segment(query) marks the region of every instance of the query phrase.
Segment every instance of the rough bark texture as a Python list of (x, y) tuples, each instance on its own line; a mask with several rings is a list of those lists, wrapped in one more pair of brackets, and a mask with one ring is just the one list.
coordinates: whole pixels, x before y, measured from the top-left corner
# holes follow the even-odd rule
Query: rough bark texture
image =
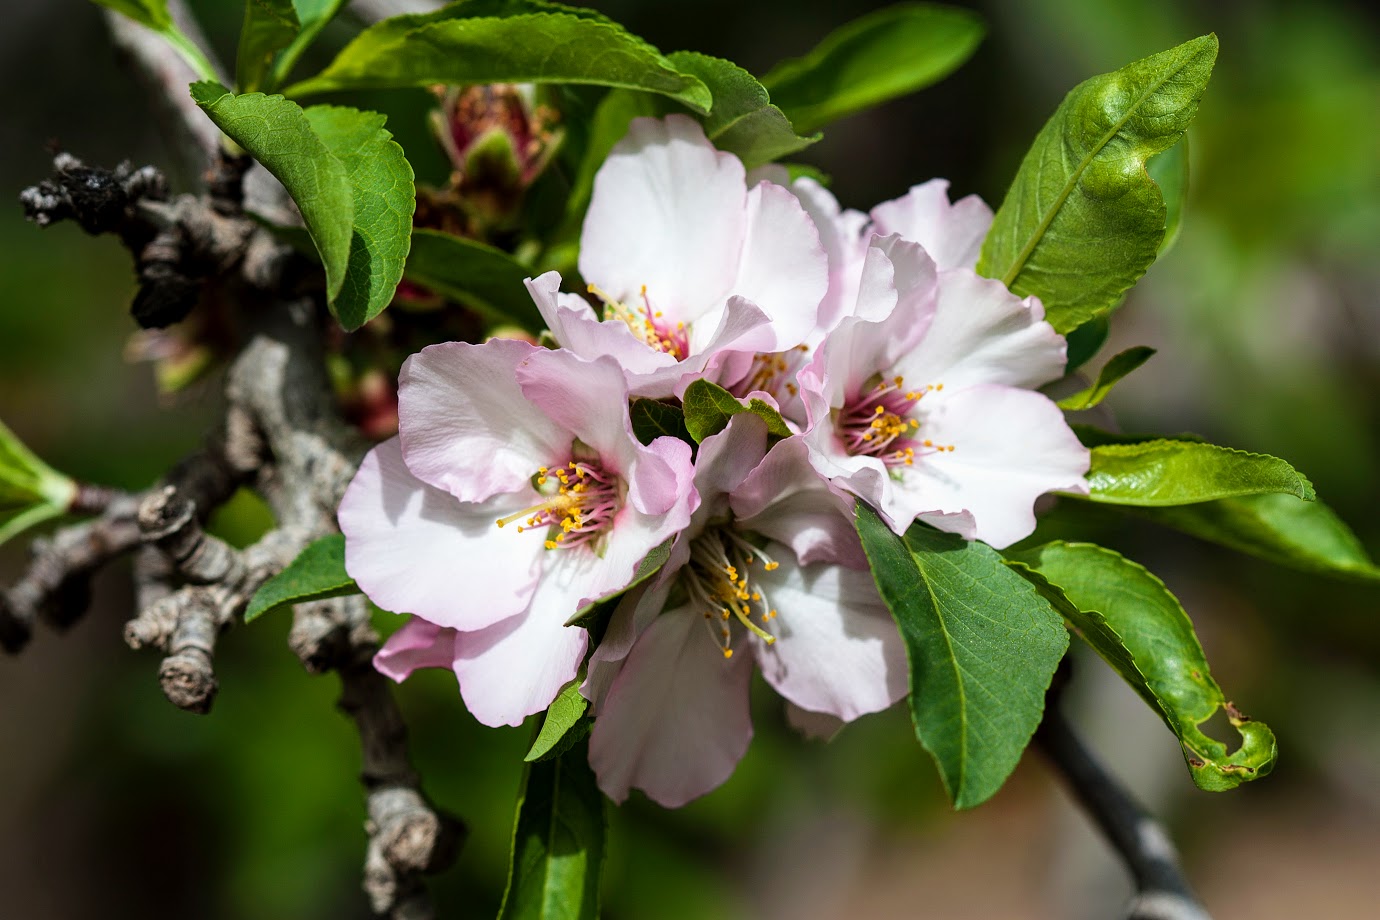
[[(162, 170), (90, 167), (68, 153), (55, 156), (53, 176), (20, 195), (27, 215), (40, 226), (71, 219), (93, 234), (114, 234), (131, 251), (140, 282), (131, 312), (141, 326), (162, 326), (182, 320), (209, 291), (234, 304), (243, 344), (227, 370), (223, 419), (203, 449), (179, 462), (157, 483), (135, 496), (85, 485), (69, 510), (92, 517), (34, 542), (34, 559), (18, 583), (0, 593), (0, 644), (9, 653), (21, 650), (39, 621), (62, 627), (75, 621), (87, 605), (89, 575), (113, 559), (133, 553), (137, 614), (124, 629), (128, 645), (162, 651), (159, 680), (167, 699), (190, 712), (207, 713), (218, 690), (213, 661), (218, 635), (241, 616), (253, 593), (312, 541), (336, 530), (335, 511), (366, 446), (341, 418), (326, 376), (322, 353), (329, 320), (316, 271), (245, 214), (245, 196), (254, 193), (256, 210), (292, 214), (283, 189), (245, 158), (226, 155), (213, 124), (192, 104), (185, 87), (196, 77), (160, 37), (114, 13), (106, 13), (116, 45), (134, 66), (165, 114), (185, 172), (203, 177), (202, 192), (171, 197)], [(364, 887), (376, 913), (412, 920), (435, 914), (419, 877), (449, 865), (464, 834), (461, 823), (431, 807), (408, 760), (406, 730), (388, 682), (371, 668), (378, 641), (362, 596), (297, 605), (289, 645), (310, 673), (339, 672), (343, 687), (340, 707), (359, 729), (368, 819)], [(237, 550), (203, 530), (206, 517), (243, 485), (259, 492), (274, 513), (276, 527), (252, 546)], [(182, 2), (169, 5), (178, 20), (188, 20)]]

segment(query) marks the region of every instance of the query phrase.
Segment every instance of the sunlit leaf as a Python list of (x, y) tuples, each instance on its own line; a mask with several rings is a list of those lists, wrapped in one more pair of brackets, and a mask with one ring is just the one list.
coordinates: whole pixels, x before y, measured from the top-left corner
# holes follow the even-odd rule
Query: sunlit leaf
[(993, 548), (915, 524), (902, 539), (869, 507), (860, 501), (856, 506), (857, 527), (879, 591), (900, 628), (910, 664), (910, 706), (918, 738), (934, 758), (955, 807), (966, 808), (982, 803), (999, 789), (1020, 758), (1043, 714), (1045, 692), (1069, 641), (1059, 612), (1025, 579), (1009, 568)]
[(689, 385), (682, 398), (685, 426), (697, 444), (706, 438), (723, 430), (732, 416), (745, 412), (756, 414), (766, 422), (769, 435), (775, 437), (789, 437), (792, 433), (779, 412), (760, 399), (751, 399), (746, 405), (722, 387), (700, 378)]
[(761, 80), (798, 132), (810, 133), (830, 122), (935, 83), (956, 69), (973, 53), (985, 33), (980, 19), (970, 11), (933, 4), (907, 3), (883, 9), (854, 20), (831, 33), (806, 55), (780, 63)]
[[(1031, 567), (1066, 597), (1071, 606), (1061, 608), (1082, 637), (1155, 709), (1178, 737), (1195, 784), (1208, 791), (1224, 791), (1270, 773), (1276, 758), (1276, 740), (1267, 725), (1249, 719), (1227, 699), (1212, 677), (1201, 646), (1184, 608), (1158, 578), (1137, 564), (1108, 549), (1090, 544), (1055, 542), (1014, 556), (1015, 560)], [(1243, 744), (1231, 754), (1227, 744), (1204, 733), (1200, 727), (1221, 709), (1240, 733)]]
[(351, 185), (353, 204), (350, 249), (344, 284), (330, 304), (344, 329), (355, 330), (388, 306), (401, 279), (410, 246), (415, 197), (414, 174), (401, 149), (384, 127), (385, 115), (336, 106), (314, 106), (305, 113), (314, 132), (343, 165)]
[(548, 708), (540, 730), (524, 760), (528, 762), (550, 759), (561, 755), (588, 736), (592, 723), (585, 715), (589, 701), (580, 693), (579, 686), (583, 679), (578, 677), (561, 691)]
[(1032, 144), (986, 238), (977, 268), (980, 274), (999, 279), (1018, 294), (1040, 296), (1052, 326), (1064, 333), (1110, 311), (1154, 260), (1166, 233), (1166, 205), (1160, 190), (1146, 170), (1146, 160), (1175, 146), (1192, 120), (1211, 73), (1219, 43), (1211, 34), (1081, 83), (1071, 91)]
[(1111, 358), (1099, 373), (1097, 379), (1092, 386), (1058, 401), (1060, 408), (1072, 411), (1086, 410), (1100, 404), (1110, 392), (1117, 382), (1138, 368), (1156, 353), (1155, 349), (1143, 346), (1137, 346), (1119, 353)]
[(264, 88), (264, 76), (269, 73), (277, 52), (289, 45), (300, 31), (301, 27), (292, 0), (245, 0), (245, 14), (239, 41), (236, 68), (236, 81), (240, 92), (255, 92)]
[(699, 53), (682, 51), (670, 54), (669, 59), (679, 71), (698, 77), (712, 92), (713, 105), (703, 122), (707, 136), (719, 149), (736, 154), (748, 169), (799, 152), (819, 140), (821, 135), (800, 136), (780, 108), (771, 103), (768, 92), (749, 72), (728, 61)]
[(448, 298), (477, 310), (493, 322), (516, 324), (534, 333), (544, 328), (544, 323), (523, 282), (532, 273), (507, 253), (482, 243), (433, 230), (419, 229), (413, 231), (411, 248), (405, 270), (406, 277)]
[(344, 559), (345, 539), (342, 534), (332, 534), (321, 538), (307, 546), (288, 566), (261, 586), (251, 599), (244, 614), (244, 621), (248, 623), (270, 612), (299, 603), (360, 593), (360, 589), (346, 571)]
[(702, 113), (710, 108), (712, 96), (698, 78), (678, 72), (657, 50), (607, 18), (591, 10), (525, 0), (467, 0), (431, 13), (400, 16), (378, 22), (355, 37), (324, 71), (287, 89), (290, 96), (344, 90), (508, 82), (579, 83), (628, 88), (667, 95)]
[(498, 920), (596, 920), (599, 912), (599, 888), (603, 866), (607, 827), (604, 800), (587, 761), (587, 745), (582, 742), (556, 758), (526, 764), (515, 822), (508, 880)]
[(1316, 496), (1310, 482), (1287, 462), (1274, 457), (1198, 442), (1162, 439), (1132, 443), (1111, 443), (1091, 448), (1091, 467), (1087, 475), (1090, 491), (1087, 500), (1137, 506), (1169, 506), (1266, 493), (1287, 493), (1311, 502)]

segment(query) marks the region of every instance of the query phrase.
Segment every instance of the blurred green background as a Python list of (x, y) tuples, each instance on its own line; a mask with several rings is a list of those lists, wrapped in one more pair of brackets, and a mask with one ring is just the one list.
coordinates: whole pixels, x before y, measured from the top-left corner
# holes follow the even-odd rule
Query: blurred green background
[[(1380, 552), (1380, 303), (1380, 49), (1376, 13), (1361, 3), (1013, 2), (973, 3), (989, 24), (989, 37), (968, 65), (937, 87), (836, 125), (802, 158), (824, 169), (843, 203), (863, 209), (936, 175), (997, 205), (1032, 135), (1075, 82), (1212, 30), (1223, 50), (1192, 134), (1192, 188), (1182, 237), (1131, 295), (1102, 354), (1145, 343), (1161, 350), (1111, 400), (1126, 430), (1196, 431), (1220, 443), (1274, 453), (1297, 464), (1375, 553)], [(158, 693), (155, 656), (128, 652), (118, 636), (131, 604), (127, 572), (118, 566), (101, 576), (92, 613), (64, 638), (43, 631), (19, 658), (0, 658), (0, 913), (13, 918), (365, 918), (358, 882), (364, 841), (355, 736), (335, 707), (336, 678), (308, 678), (286, 647), (287, 616), (228, 633), (217, 656), (222, 692), (208, 719), (177, 712)], [(1033, 754), (994, 801), (969, 814), (950, 814), (935, 773), (899, 709), (860, 721), (825, 746), (797, 740), (766, 693), (760, 694), (752, 750), (726, 787), (680, 811), (664, 812), (639, 797), (614, 812), (605, 901), (608, 918), (1087, 918), (1111, 916), (1130, 887)], [(1099, 514), (1084, 531), (1153, 568), (1187, 604), (1227, 695), (1278, 732), (1282, 753), (1274, 776), (1226, 795), (1195, 791), (1171, 735), (1094, 660), (1079, 660), (1072, 692), (1075, 718), (1132, 786), (1172, 823), (1194, 880), (1216, 918), (1372, 918), (1380, 902), (1380, 627), (1380, 592), (1277, 570), (1179, 535)], [(141, 488), (199, 441), (218, 402), (214, 380), (160, 404), (147, 367), (124, 360), (133, 272), (119, 245), (64, 225), (40, 233), (13, 203), (0, 214), (0, 417), (55, 466), (85, 479)], [(0, 36), (5, 115), (0, 121), (0, 188), (9, 199), (47, 174), (52, 142), (96, 164), (168, 162), (147, 105), (108, 47), (97, 10), (82, 0), (8, 0)], [(486, 730), (464, 713), (450, 675), (433, 671), (400, 688), (419, 768), (434, 799), (470, 822), (471, 836), (457, 866), (434, 883), (443, 917), (492, 917), (502, 892), (513, 801), (529, 729)], [(610, 0), (593, 4), (665, 50), (688, 48), (726, 57), (760, 73), (875, 5), (810, 0), (679, 4)], [(406, 98), (389, 123), (425, 179), (441, 166)], [(222, 58), (231, 60), (241, 4), (204, 0), (195, 4)], [(248, 539), (263, 513), (244, 500), (218, 517), (223, 534)], [(22, 540), (0, 548), (0, 582), (12, 580), (25, 562)], [(326, 40), (338, 45), (351, 31), (337, 23)]]

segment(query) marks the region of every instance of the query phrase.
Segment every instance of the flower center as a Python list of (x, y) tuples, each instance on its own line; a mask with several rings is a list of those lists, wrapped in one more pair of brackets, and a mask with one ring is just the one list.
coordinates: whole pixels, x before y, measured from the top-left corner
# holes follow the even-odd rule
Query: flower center
[(912, 415), (919, 401), (929, 392), (943, 390), (943, 383), (908, 391), (901, 376), (881, 382), (845, 406), (838, 415), (837, 430), (849, 454), (878, 457), (888, 467), (913, 465), (915, 457), (954, 449), (954, 445), (937, 445), (932, 440), (915, 437), (921, 423)]
[(563, 466), (552, 468), (539, 468), (534, 478), (537, 491), (546, 496), (547, 500), (496, 521), (499, 528), (515, 521), (526, 519), (518, 528), (518, 532), (540, 528), (547, 528), (546, 549), (566, 548), (590, 542), (609, 528), (621, 505), (622, 497), (621, 479), (604, 471), (597, 463), (572, 461)]
[(689, 354), (688, 333), (685, 323), (679, 322), (672, 326), (663, 320), (663, 314), (653, 309), (648, 297), (645, 284), (640, 290), (641, 305), (623, 303), (591, 283), (587, 289), (604, 303), (604, 320), (616, 319), (624, 322), (637, 338), (656, 351), (669, 354), (681, 361)]
[(727, 527), (709, 529), (691, 542), (689, 562), (682, 574), (691, 602), (702, 614), (714, 640), (727, 659), (733, 656), (731, 624), (736, 621), (768, 644), (775, 643), (775, 637), (751, 619), (755, 612), (764, 625), (777, 616), (759, 585), (754, 584), (751, 576), (753, 565), (759, 564), (768, 572), (780, 565)]
[(799, 390), (794, 380), (796, 373), (804, 363), (809, 354), (808, 346), (800, 345), (786, 352), (756, 354), (748, 374), (739, 382), (728, 388), (736, 397), (745, 398), (754, 391), (766, 392), (779, 400), (783, 391), (793, 398)]

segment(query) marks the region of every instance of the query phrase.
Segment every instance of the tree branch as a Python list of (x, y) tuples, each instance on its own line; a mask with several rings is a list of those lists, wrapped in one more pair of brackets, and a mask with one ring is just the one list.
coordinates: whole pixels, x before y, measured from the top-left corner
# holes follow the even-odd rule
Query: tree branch
[(1075, 734), (1058, 705), (1058, 692), (1051, 693), (1042, 724), (1035, 734), (1035, 743), (1062, 775), (1071, 792), (1117, 852), (1132, 875), (1137, 891), (1127, 909), (1126, 920), (1212, 920), (1195, 896), (1180, 865), (1178, 853), (1165, 830), (1131, 795)]

